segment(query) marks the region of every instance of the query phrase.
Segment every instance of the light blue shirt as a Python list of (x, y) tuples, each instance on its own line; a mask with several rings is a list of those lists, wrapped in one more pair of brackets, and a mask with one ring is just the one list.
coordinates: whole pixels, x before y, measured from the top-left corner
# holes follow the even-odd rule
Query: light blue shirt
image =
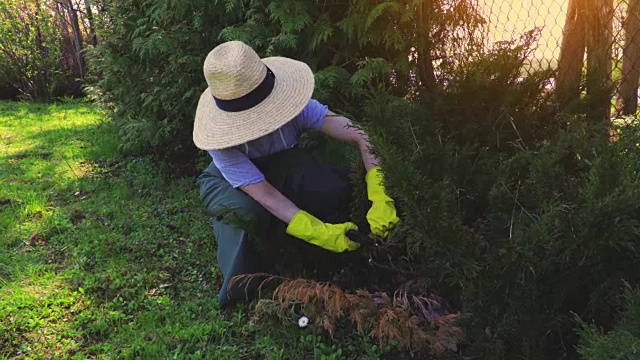
[(322, 127), (326, 115), (328, 111), (328, 107), (313, 99), (312, 99), (300, 114), (277, 130), (264, 136), (246, 143), (229, 148), (217, 150), (207, 150), (216, 166), (220, 171), (225, 179), (235, 188), (257, 183), (265, 179), (261, 171), (249, 159), (270, 155), (291, 148), (298, 144), (300, 136), (306, 131), (317, 131)]

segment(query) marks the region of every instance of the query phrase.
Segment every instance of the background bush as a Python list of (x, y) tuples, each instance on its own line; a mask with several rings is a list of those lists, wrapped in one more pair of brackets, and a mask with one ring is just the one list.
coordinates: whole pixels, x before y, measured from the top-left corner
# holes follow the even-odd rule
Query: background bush
[(202, 64), (208, 52), (220, 43), (219, 34), (225, 25), (237, 21), (233, 14), (227, 13), (223, 5), (209, 1), (146, 1), (129, 0), (116, 2), (104, 1), (104, 22), (98, 34), (102, 41), (91, 55), (94, 84), (93, 93), (99, 102), (111, 111), (115, 122), (120, 129), (122, 145), (127, 152), (156, 152), (169, 157), (194, 160), (196, 151), (191, 139), (192, 124), (198, 99), (201, 93), (206, 87), (202, 71)]
[(12, 98), (13, 88), (17, 89), (24, 98), (37, 101), (49, 101), (59, 86), (61, 71), (59, 59), (61, 50), (59, 44), (60, 34), (54, 23), (53, 14), (49, 11), (48, 2), (26, 3), (14, 0), (7, 0), (0, 3), (0, 64), (4, 81), (5, 93), (2, 98)]
[(579, 351), (582, 356), (587, 360), (616, 359), (634, 359), (640, 357), (640, 290), (635, 288), (626, 287), (624, 295), (626, 308), (622, 313), (612, 331), (605, 333), (600, 327), (581, 322), (580, 334), (582, 338)]
[[(536, 76), (511, 84), (509, 92), (500, 91), (507, 68), (489, 64), (498, 76), (464, 84), (472, 94), (495, 94), (491, 97), (465, 97), (465, 106), (456, 112), (452, 106), (460, 101), (456, 91), (443, 93), (432, 111), (382, 92), (371, 99), (367, 110), (365, 127), (372, 136), (373, 145), (384, 164), (388, 189), (403, 210), (402, 222), (391, 240), (398, 249), (387, 265), (402, 268), (406, 279), (427, 278), (431, 286), (460, 301), (460, 308), (469, 315), (464, 322), (470, 353), (484, 359), (520, 358), (539, 359), (574, 357), (577, 343), (573, 313), (607, 328), (612, 325), (620, 305), (618, 294), (624, 280), (636, 285), (640, 279), (635, 269), (640, 261), (638, 242), (640, 238), (640, 167), (639, 134), (637, 129), (625, 129), (617, 142), (611, 144), (598, 128), (580, 116), (565, 117), (551, 114), (540, 100), (546, 96), (541, 85), (537, 94), (529, 92), (539, 80)], [(451, 128), (450, 119), (466, 116), (466, 127)], [(492, 114), (482, 109), (500, 109)], [(481, 109), (472, 114), (468, 109)]]
[(49, 102), (59, 97), (72, 96), (83, 96), (83, 89), (87, 68), (84, 60), (86, 48), (96, 45), (94, 22), (94, 11), (99, 9), (93, 5), (91, 0), (69, 0), (63, 1), (41, 0), (5, 0), (0, 5), (0, 99), (21, 99), (42, 102)]
[(16, 76), (12, 68), (7, 64), (5, 60), (0, 58), (0, 99), (6, 99), (10, 100), (17, 99), (19, 94), (18, 89), (14, 85), (16, 82)]
[[(340, 111), (356, 114), (362, 111), (366, 87), (376, 74), (392, 75), (375, 79), (391, 86), (395, 94), (400, 95), (427, 86), (434, 88), (435, 71), (431, 57), (438, 52), (456, 52), (440, 64), (443, 69), (469, 57), (477, 41), (472, 35), (480, 20), (468, 1), (442, 1), (430, 3), (412, 2), (402, 5), (396, 2), (374, 3), (368, 1), (346, 2), (311, 2), (298, 0), (258, 1), (183, 2), (174, 0), (149, 1), (129, 0), (116, 2), (105, 0), (101, 3), (103, 22), (97, 37), (102, 41), (91, 57), (94, 74), (94, 96), (110, 110), (121, 130), (123, 148), (131, 152), (155, 151), (184, 162), (193, 159), (196, 152), (190, 136), (197, 101), (206, 84), (202, 72), (202, 64), (208, 52), (223, 41), (241, 40), (252, 46), (262, 56), (288, 56), (307, 62), (316, 73), (317, 87), (315, 97)], [(432, 32), (434, 37), (432, 42), (421, 47), (415, 44), (418, 36)], [(423, 26), (415, 27), (417, 10), (424, 8), (421, 19), (434, 19)], [(421, 82), (420, 76), (430, 79)], [(463, 14), (466, 21), (458, 21)]]

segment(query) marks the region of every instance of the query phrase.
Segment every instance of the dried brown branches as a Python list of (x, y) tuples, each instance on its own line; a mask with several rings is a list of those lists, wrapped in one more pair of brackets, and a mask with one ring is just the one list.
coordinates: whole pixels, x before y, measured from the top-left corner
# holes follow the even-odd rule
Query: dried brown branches
[[(310, 317), (315, 326), (333, 335), (340, 320), (349, 319), (359, 334), (373, 336), (382, 347), (395, 342), (399, 347), (412, 352), (426, 352), (437, 355), (455, 346), (456, 342), (462, 335), (462, 331), (454, 324), (459, 314), (439, 314), (440, 305), (438, 297), (410, 295), (406, 292), (396, 292), (393, 296), (383, 293), (375, 293), (359, 290), (354, 294), (348, 293), (331, 283), (271, 276), (261, 283), (281, 282), (273, 292), (271, 299), (260, 300), (256, 305), (255, 316), (259, 319), (270, 317), (283, 321), (290, 322), (294, 308)], [(233, 281), (248, 283), (257, 276), (264, 277), (265, 273), (234, 277)]]

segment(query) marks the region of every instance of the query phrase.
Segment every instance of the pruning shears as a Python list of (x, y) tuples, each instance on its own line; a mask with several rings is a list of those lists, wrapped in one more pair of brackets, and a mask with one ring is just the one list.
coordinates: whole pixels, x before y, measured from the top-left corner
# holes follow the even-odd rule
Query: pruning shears
[[(350, 230), (345, 234), (349, 239), (361, 245), (361, 248), (368, 250), (368, 261), (369, 265), (379, 268), (397, 272), (402, 272), (397, 268), (384, 265), (376, 261), (374, 257), (376, 255), (383, 255), (387, 252), (385, 250), (391, 246), (391, 244), (376, 236), (369, 234), (368, 235), (356, 230)], [(389, 257), (388, 252), (385, 256)]]
[(345, 234), (350, 240), (355, 242), (365, 247), (369, 247), (373, 246), (377, 248), (383, 248), (388, 246), (383, 240), (374, 236), (368, 235), (356, 230), (350, 230)]

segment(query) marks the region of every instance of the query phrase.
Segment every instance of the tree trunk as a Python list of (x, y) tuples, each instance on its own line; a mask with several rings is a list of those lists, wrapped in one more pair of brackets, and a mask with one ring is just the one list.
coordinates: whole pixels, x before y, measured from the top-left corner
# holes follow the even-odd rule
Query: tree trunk
[(49, 100), (49, 93), (48, 89), (49, 85), (49, 72), (48, 49), (45, 45), (45, 40), (41, 30), (40, 17), (41, 8), (40, 1), (36, 0), (35, 5), (34, 21), (35, 25), (35, 52), (32, 65), (34, 69), (34, 85), (33, 92), (34, 100), (45, 102)]
[(593, 113), (597, 118), (605, 120), (609, 119), (611, 110), (611, 91), (612, 82), (611, 78), (612, 68), (613, 21), (613, 0), (588, 0), (587, 15), (586, 37), (587, 43), (587, 73), (586, 78), (587, 94), (590, 98)]
[(78, 67), (77, 75), (84, 83), (85, 73), (85, 65), (83, 53), (83, 41), (82, 34), (80, 30), (78, 15), (77, 10), (73, 6), (72, 0), (67, 0), (67, 8), (73, 33), (73, 42), (76, 62)]
[(640, 0), (629, 0), (626, 19), (623, 25), (625, 40), (623, 51), (623, 56), (621, 78), (621, 82), (617, 98), (616, 109), (619, 114), (628, 115), (632, 115), (636, 113), (638, 104), (638, 90), (640, 78)]
[(556, 90), (560, 104), (564, 106), (579, 99), (581, 78), (584, 61), (584, 54), (586, 45), (585, 26), (585, 0), (569, 0), (566, 21), (564, 27), (563, 36), (556, 77)]
[(435, 72), (432, 60), (432, 46), (430, 36), (431, 23), (433, 11), (432, 9), (433, 1), (427, 0), (423, 0), (418, 6), (418, 14), (416, 34), (418, 38), (417, 55), (417, 63), (418, 73), (423, 88), (428, 92), (433, 91), (436, 85)]
[(90, 0), (84, 0), (86, 14), (89, 25), (89, 36), (88, 43), (92, 45), (92, 46), (96, 46), (97, 44), (97, 38), (95, 30), (93, 13)]

